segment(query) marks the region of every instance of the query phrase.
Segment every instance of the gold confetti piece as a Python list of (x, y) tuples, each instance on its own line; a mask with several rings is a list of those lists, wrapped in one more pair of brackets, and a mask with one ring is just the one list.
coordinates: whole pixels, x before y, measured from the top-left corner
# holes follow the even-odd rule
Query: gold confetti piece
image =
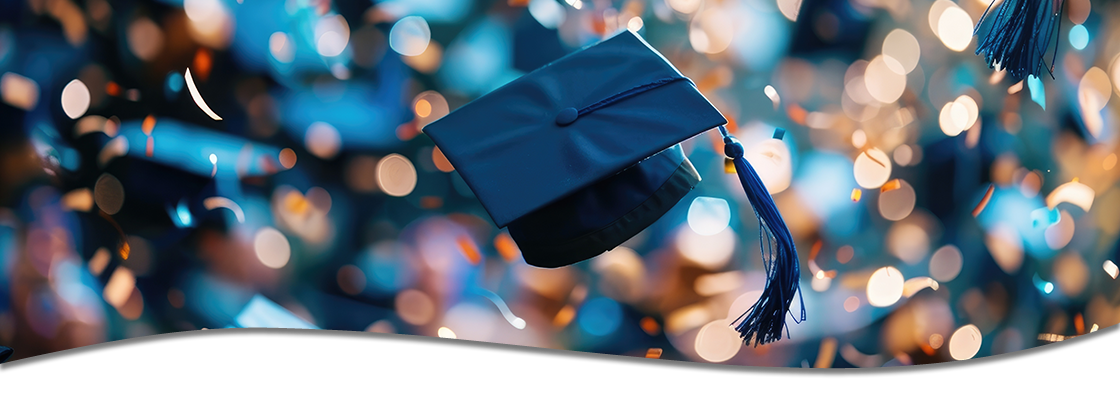
[(128, 240), (122, 240), (122, 241), (119, 248), (119, 252), (120, 256), (123, 260), (127, 260), (129, 258), (130, 252), (130, 247), (127, 241)]
[(301, 193), (293, 190), (286, 195), (284, 199), (284, 205), (289, 211), (297, 215), (304, 215), (310, 208), (310, 203)]
[(896, 178), (887, 182), (880, 188), (880, 193), (884, 193), (901, 188), (901, 184), (900, 180)]
[(156, 123), (156, 119), (153, 115), (149, 115), (143, 119), (141, 128), (143, 133), (150, 136), (154, 129)]
[(651, 348), (647, 350), (647, 352), (645, 358), (659, 359), (663, 353), (663, 349), (659, 348)]
[(823, 245), (823, 241), (817, 239), (811, 248), (808, 259), (811, 260), (815, 260), (821, 249)]
[(239, 205), (228, 198), (215, 196), (215, 197), (206, 198), (203, 202), (204, 207), (208, 210), (212, 210), (216, 208), (225, 208), (231, 210), (240, 224), (245, 222), (245, 216), (243, 211)]
[(1074, 324), (1077, 334), (1081, 335), (1085, 333), (1085, 328), (1083, 314), (1079, 313), (1075, 315)]
[(977, 217), (982, 212), (990, 200), (994, 192), (994, 184), (990, 184), (985, 194), (979, 203), (972, 212), (973, 217)]
[(10, 72), (6, 72), (0, 78), (0, 97), (6, 103), (14, 107), (29, 111), (35, 108), (38, 102), (40, 94), (40, 89), (38, 84), (29, 78)]
[(1070, 182), (1064, 183), (1053, 190), (1046, 198), (1046, 203), (1048, 208), (1053, 209), (1059, 204), (1064, 202), (1072, 204), (1082, 208), (1085, 212), (1089, 211), (1093, 203), (1095, 196), (1095, 191), (1075, 178)]
[(481, 261), (481, 255), (477, 246), (470, 236), (463, 234), (457, 238), (457, 245), (462, 253), (472, 265), (478, 265)]
[(95, 276), (99, 276), (104, 270), (110, 262), (111, 256), (108, 249), (103, 248), (98, 248), (88, 262), (88, 267), (91, 273)]
[(575, 309), (570, 305), (565, 305), (555, 316), (553, 320), (553, 324), (555, 327), (562, 328), (568, 325), (575, 316)]
[(202, 98), (196, 87), (189, 68), (188, 68), (184, 75), (185, 80), (192, 98), (198, 107), (214, 120), (221, 120), (223, 119), (211, 110)]
[(659, 324), (651, 317), (648, 316), (641, 319), (640, 324), (641, 328), (648, 334), (652, 336), (655, 336), (660, 333), (661, 329)]
[(829, 337), (822, 340), (820, 346), (818, 356), (814, 364), (813, 368), (831, 368), (834, 361), (838, 346), (838, 342), (835, 338)]
[(1063, 341), (1074, 336), (1067, 336), (1056, 334), (1048, 333), (1038, 334), (1038, 340), (1050, 342), (1058, 342)]
[[(874, 162), (880, 166), (886, 168), (887, 166), (888, 165), (873, 156), (869, 150), (870, 148), (867, 149), (864, 149), (862, 153), (866, 155), (868, 159)], [(874, 150), (878, 151), (876, 152), (883, 153), (877, 149)]]
[(858, 188), (854, 188), (851, 193), (851, 200), (854, 202), (859, 202), (861, 198), (862, 194), (862, 190)]
[(93, 207), (94, 203), (92, 191), (88, 188), (81, 188), (69, 192), (61, 198), (61, 202), (64, 208), (67, 209), (76, 211), (87, 212)]
[(494, 245), (500, 256), (508, 262), (514, 262), (520, 253), (519, 249), (514, 241), (508, 234), (503, 232), (496, 236), (494, 240)]
[(1019, 82), (1011, 86), (1007, 89), (1008, 94), (1013, 94), (1017, 93), (1022, 90), (1024, 83), (1024, 81), (1019, 81)]
[(103, 289), (103, 298), (110, 304), (117, 308), (123, 307), (129, 299), (135, 286), (135, 275), (127, 268), (121, 267), (116, 269)]
[(936, 291), (939, 289), (939, 283), (934, 279), (927, 277), (915, 277), (905, 281), (903, 285), (903, 297), (909, 298), (926, 288), (930, 288)]
[(1096, 324), (1093, 324), (1090, 330), (1090, 333), (1097, 331), (1099, 328), (1100, 327)]

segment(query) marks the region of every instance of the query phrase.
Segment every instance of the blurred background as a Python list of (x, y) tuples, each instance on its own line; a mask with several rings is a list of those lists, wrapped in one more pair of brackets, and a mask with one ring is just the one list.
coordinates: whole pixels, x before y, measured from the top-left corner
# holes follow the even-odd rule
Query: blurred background
[[(973, 28), (990, 3), (984, 0), (168, 0), (3, 0), (0, 7), (0, 344), (15, 348), (14, 359), (109, 341), (168, 332), (245, 327), (324, 329), (410, 334), (642, 357), (744, 365), (837, 368), (925, 364), (1007, 353), (1081, 335), (1120, 322), (1120, 284), (1116, 282), (1120, 217), (1117, 158), (1120, 79), (1120, 6), (1104, 1), (1066, 0), (1048, 55), (1056, 53), (1054, 74), (1015, 82), (977, 56)], [(515, 78), (624, 29), (636, 31), (680, 69), (727, 116), (798, 240), (806, 321), (789, 327), (789, 340), (746, 348), (729, 325), (757, 299), (765, 281), (758, 245), (757, 222), (734, 173), (726, 173), (718, 133), (708, 132), (684, 144), (704, 181), (666, 216), (618, 249), (564, 269), (526, 266), (509, 234), (496, 228), (451, 164), (419, 128)], [(790, 131), (781, 140), (770, 138), (775, 126)]]

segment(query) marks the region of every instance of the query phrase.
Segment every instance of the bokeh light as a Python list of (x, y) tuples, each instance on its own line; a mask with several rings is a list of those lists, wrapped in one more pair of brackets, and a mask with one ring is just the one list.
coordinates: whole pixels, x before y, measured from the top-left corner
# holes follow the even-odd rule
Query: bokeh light
[(982, 342), (982, 335), (979, 329), (973, 324), (969, 324), (957, 329), (950, 338), (949, 343), (949, 347), (950, 355), (956, 360), (965, 360), (973, 358), (979, 352)]
[(410, 16), (398, 20), (393, 26), (389, 33), (389, 46), (398, 53), (405, 56), (417, 56), (423, 53), (427, 48), (431, 39), (431, 32), (428, 23), (424, 18), (417, 16)]
[(694, 199), (689, 207), (687, 219), (690, 228), (698, 234), (704, 236), (712, 236), (722, 231), (728, 227), (731, 219), (731, 212), (729, 203), (724, 199), (700, 196)]
[(272, 268), (281, 268), (287, 265), (290, 259), (291, 253), (291, 247), (287, 238), (280, 232), (274, 228), (266, 227), (257, 231), (253, 241), (253, 247), (260, 262), (266, 266)]
[(904, 279), (902, 273), (894, 267), (884, 267), (876, 270), (869, 278), (866, 288), (867, 300), (870, 305), (877, 307), (888, 307), (896, 303), (902, 297), (903, 291)]
[(64, 113), (71, 119), (76, 119), (85, 114), (89, 107), (91, 99), (89, 90), (82, 81), (76, 79), (71, 81), (64, 88), (61, 95), (61, 102)]

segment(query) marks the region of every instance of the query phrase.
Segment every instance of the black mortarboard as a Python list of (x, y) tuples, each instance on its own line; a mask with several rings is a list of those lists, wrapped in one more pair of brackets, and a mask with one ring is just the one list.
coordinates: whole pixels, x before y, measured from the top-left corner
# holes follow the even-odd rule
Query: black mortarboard
[(766, 233), (769, 278), (761, 300), (746, 314), (738, 329), (746, 340), (764, 343), (779, 339), (784, 326), (784, 316), (798, 287), (799, 271), (793, 241), (767, 190), (743, 156), (742, 146), (722, 127), (728, 121), (673, 65), (635, 33), (626, 30), (608, 39), (572, 53), (496, 89), (423, 128), (471, 188), (498, 227), (507, 227), (528, 264), (544, 267), (559, 267), (592, 258), (625, 242), (660, 218), (700, 182), (700, 177), (678, 144), (718, 126), (725, 139), (727, 156), (731, 157)]

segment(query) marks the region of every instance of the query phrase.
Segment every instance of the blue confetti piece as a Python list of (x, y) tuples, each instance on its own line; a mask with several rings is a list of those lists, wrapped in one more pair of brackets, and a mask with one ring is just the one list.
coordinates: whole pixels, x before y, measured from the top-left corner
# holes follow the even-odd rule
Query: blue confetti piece
[(319, 328), (305, 321), (281, 306), (258, 294), (253, 297), (250, 301), (242, 310), (235, 319), (237, 326), (243, 328), (277, 328), (300, 329), (319, 329)]
[(1044, 111), (1046, 109), (1045, 90), (1041, 80), (1033, 75), (1027, 77), (1027, 84), (1030, 91), (1032, 101), (1033, 101), (1041, 106)]
[(1057, 209), (1050, 209), (1046, 207), (1036, 209), (1031, 212), (1032, 224), (1034, 228), (1047, 228), (1059, 222), (1061, 218), (1060, 213)]

